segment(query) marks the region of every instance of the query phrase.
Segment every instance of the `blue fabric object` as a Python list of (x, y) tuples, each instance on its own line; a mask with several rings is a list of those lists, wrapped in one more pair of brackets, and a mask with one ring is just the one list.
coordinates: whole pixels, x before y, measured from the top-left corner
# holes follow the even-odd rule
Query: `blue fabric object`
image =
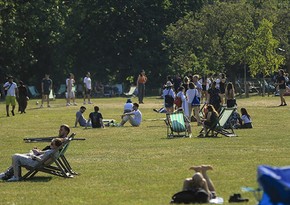
[(260, 202), (259, 201), (259, 205), (290, 205), (290, 166), (284, 167), (271, 167), (266, 165), (262, 165), (258, 167), (258, 182), (264, 191), (263, 196)]

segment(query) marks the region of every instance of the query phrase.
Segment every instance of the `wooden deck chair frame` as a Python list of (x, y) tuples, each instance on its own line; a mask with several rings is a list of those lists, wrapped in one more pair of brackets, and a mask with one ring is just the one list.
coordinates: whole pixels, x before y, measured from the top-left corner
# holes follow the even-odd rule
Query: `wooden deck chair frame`
[(187, 128), (185, 122), (185, 117), (183, 112), (178, 111), (178, 112), (173, 113), (169, 114), (166, 114), (166, 117), (165, 122), (167, 126), (167, 136), (168, 138), (179, 137), (189, 137), (188, 129)]
[(134, 96), (134, 93), (137, 88), (136, 86), (130, 86), (130, 87), (129, 91), (125, 93), (125, 91), (123, 94), (128, 97)]
[[(225, 129), (224, 127), (226, 123), (231, 116), (235, 110), (235, 108), (222, 108), (221, 112), (219, 115), (218, 120), (213, 126), (208, 128), (206, 133), (205, 134), (204, 132), (205, 136), (209, 136), (209, 134), (212, 130), (214, 132), (214, 136), (216, 136), (219, 134), (223, 135), (227, 137), (230, 137), (237, 136), (234, 131), (232, 127), (229, 128), (231, 129)], [(202, 133), (204, 129), (202, 128), (200, 132), (201, 133)]]
[(28, 171), (22, 178), (23, 179), (28, 179), (33, 177), (36, 173), (41, 172), (42, 172), (66, 178), (72, 178), (73, 176), (68, 170), (66, 166), (60, 158), (63, 156), (67, 149), (67, 147), (71, 141), (75, 134), (73, 133), (69, 138), (69, 139), (64, 142), (63, 146), (58, 147), (54, 152), (47, 156), (43, 159), (34, 167), (29, 167), (25, 166), (25, 168), (29, 170)]

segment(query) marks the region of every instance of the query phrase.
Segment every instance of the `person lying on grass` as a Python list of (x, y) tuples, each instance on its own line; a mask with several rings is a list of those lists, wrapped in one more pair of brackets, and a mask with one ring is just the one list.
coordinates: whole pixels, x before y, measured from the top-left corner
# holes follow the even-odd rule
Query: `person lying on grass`
[(213, 170), (212, 166), (208, 165), (203, 165), (199, 166), (193, 166), (188, 169), (193, 170), (195, 171), (194, 175), (190, 178), (186, 178), (184, 181), (182, 190), (185, 191), (195, 191), (199, 189), (202, 189), (207, 192), (208, 196), (208, 200), (215, 198), (216, 198), (216, 192), (213, 183), (207, 174), (207, 171), (212, 170)]

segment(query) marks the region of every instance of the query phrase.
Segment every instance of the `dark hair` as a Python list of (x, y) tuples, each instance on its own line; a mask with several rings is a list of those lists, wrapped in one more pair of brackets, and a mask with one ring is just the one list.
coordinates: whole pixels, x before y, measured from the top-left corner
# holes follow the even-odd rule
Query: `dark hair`
[(86, 107), (85, 106), (81, 106), (80, 109), (86, 109)]
[(55, 143), (55, 147), (56, 146), (58, 147), (62, 145), (62, 140), (58, 138), (56, 138), (51, 141)]
[(186, 89), (182, 86), (181, 85), (178, 89), (178, 91), (183, 91), (181, 90)]
[(247, 111), (246, 108), (241, 108), (241, 114), (244, 115), (246, 115), (250, 120), (250, 116)]
[(278, 70), (281, 72), (282, 76), (284, 76), (284, 70), (282, 69)]
[(233, 86), (232, 82), (229, 82), (227, 85), (227, 89), (228, 93), (232, 88), (233, 90)]
[(138, 108), (139, 108), (139, 104), (137, 103), (133, 103), (134, 106)]
[(189, 89), (195, 89), (196, 87), (193, 82), (190, 82), (189, 85)]
[(60, 127), (65, 129), (67, 132), (68, 134), (70, 131), (70, 129), (68, 125), (64, 124), (60, 126)]
[(213, 105), (209, 104), (207, 106), (207, 110), (213, 112), (215, 114), (217, 115), (215, 116), (218, 116), (218, 112), (216, 110)]
[(97, 112), (99, 111), (99, 107), (98, 106), (94, 106), (94, 111)]

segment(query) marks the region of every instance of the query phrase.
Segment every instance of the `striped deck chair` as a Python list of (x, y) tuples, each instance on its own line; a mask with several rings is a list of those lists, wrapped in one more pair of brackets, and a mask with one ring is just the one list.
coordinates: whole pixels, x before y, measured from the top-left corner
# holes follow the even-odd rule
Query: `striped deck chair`
[(34, 167), (29, 167), (25, 166), (25, 168), (29, 170), (28, 171), (22, 178), (23, 180), (28, 179), (33, 177), (36, 173), (41, 172), (42, 172), (62, 177), (67, 178), (72, 178), (73, 176), (68, 170), (66, 166), (62, 163), (61, 158), (62, 154), (64, 157), (64, 153), (66, 152), (68, 146), (75, 134), (73, 133), (69, 138), (69, 139), (64, 142), (62, 146), (58, 147), (55, 151), (43, 159)]
[(177, 137), (189, 137), (189, 134), (185, 124), (185, 117), (183, 112), (175, 112), (177, 113), (167, 114), (166, 113), (166, 117), (165, 122), (167, 126), (167, 136), (168, 138)]
[[(222, 108), (222, 109), (219, 115), (218, 120), (213, 126), (208, 128), (207, 131), (207, 133), (204, 133), (206, 138), (207, 137), (208, 137), (210, 132), (213, 131), (214, 133), (214, 137), (217, 137), (219, 133), (220, 134), (223, 135), (227, 137), (230, 137), (237, 136), (234, 132), (233, 128), (231, 126), (229, 129), (225, 129), (224, 127), (226, 123), (229, 119), (235, 110), (235, 108)], [(200, 132), (200, 134), (204, 131), (203, 127)]]

